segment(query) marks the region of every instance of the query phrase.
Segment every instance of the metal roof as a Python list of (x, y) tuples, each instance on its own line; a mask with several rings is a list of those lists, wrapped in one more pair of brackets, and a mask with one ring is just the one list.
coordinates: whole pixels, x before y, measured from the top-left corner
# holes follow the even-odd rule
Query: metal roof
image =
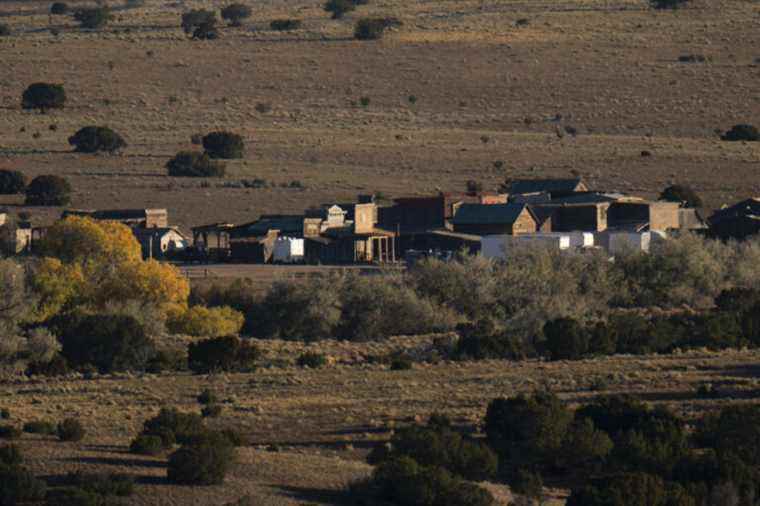
[(502, 224), (503, 223), (514, 223), (525, 209), (529, 208), (526, 204), (518, 203), (512, 203), (508, 204), (463, 204), (457, 209), (452, 221), (456, 225)]

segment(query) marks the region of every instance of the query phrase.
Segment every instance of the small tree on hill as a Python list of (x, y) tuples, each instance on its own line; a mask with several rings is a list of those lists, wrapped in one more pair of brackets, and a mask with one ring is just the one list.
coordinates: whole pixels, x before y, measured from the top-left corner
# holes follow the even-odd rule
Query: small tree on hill
[(66, 205), (70, 202), (71, 186), (65, 178), (53, 175), (42, 175), (33, 179), (28, 186), (26, 190), (26, 205), (35, 206), (62, 206)]
[(249, 6), (239, 3), (234, 3), (221, 9), (221, 17), (230, 23), (231, 26), (241, 26), (243, 20), (249, 18), (252, 12)]
[(191, 35), (193, 39), (211, 40), (218, 37), (216, 26), (217, 20), (215, 12), (202, 9), (194, 9), (183, 14), (181, 25), (185, 33)]
[(207, 153), (184, 151), (179, 153), (166, 164), (169, 176), (176, 177), (223, 177), (225, 173), (225, 167), (223, 163), (218, 162), (211, 160)]
[(106, 25), (112, 18), (110, 11), (107, 7), (95, 7), (93, 8), (85, 8), (79, 9), (74, 12), (74, 19), (80, 23), (80, 27), (87, 29), (97, 29)]
[(755, 126), (747, 124), (739, 124), (735, 125), (721, 137), (722, 140), (727, 141), (760, 141), (760, 133)]
[(362, 18), (356, 23), (354, 35), (357, 40), (376, 40), (382, 38), (384, 31), (390, 24), (383, 18)]
[(69, 8), (67, 4), (63, 2), (56, 2), (51, 5), (50, 13), (54, 15), (64, 15), (68, 13)]
[(668, 187), (663, 190), (659, 197), (660, 200), (680, 203), (682, 207), (691, 208), (702, 207), (702, 201), (698, 194), (689, 186), (676, 184)]
[(210, 133), (204, 137), (202, 142), (208, 156), (212, 158), (231, 159), (242, 158), (244, 150), (244, 143), (241, 136), (230, 132), (222, 131), (219, 131)]
[(128, 146), (122, 137), (108, 127), (89, 126), (81, 129), (68, 139), (69, 144), (73, 146), (77, 152), (89, 153), (104, 152), (112, 153)]
[(4, 194), (8, 195), (13, 194), (18, 194), (23, 192), (26, 186), (25, 179), (22, 173), (18, 171), (6, 170), (0, 170), (0, 194)]
[(63, 85), (46, 83), (33, 83), (23, 92), (22, 99), (22, 109), (38, 109), (41, 113), (45, 113), (49, 109), (59, 109), (64, 107), (66, 97)]
[(332, 19), (339, 19), (343, 18), (345, 14), (355, 9), (355, 3), (350, 0), (328, 0), (323, 9), (331, 14)]

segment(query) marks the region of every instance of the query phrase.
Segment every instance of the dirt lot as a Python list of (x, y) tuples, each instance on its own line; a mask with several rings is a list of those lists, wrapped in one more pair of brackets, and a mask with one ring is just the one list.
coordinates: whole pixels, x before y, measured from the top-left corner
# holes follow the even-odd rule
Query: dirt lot
[[(245, 222), (264, 212), (299, 211), (310, 205), (353, 198), (356, 193), (378, 191), (389, 197), (463, 188), (469, 178), (494, 189), (505, 177), (583, 174), (595, 188), (623, 190), (652, 197), (670, 181), (690, 182), (703, 195), (710, 209), (760, 192), (758, 143), (722, 143), (714, 132), (740, 122), (760, 123), (760, 96), (757, 91), (760, 5), (755, 2), (693, 0), (689, 8), (674, 12), (650, 10), (644, 0), (571, 0), (549, 1), (487, 0), (430, 1), (376, 0), (340, 21), (329, 20), (317, 0), (264, 0), (253, 2), (254, 14), (244, 27), (224, 29), (220, 40), (209, 42), (188, 41), (178, 26), (182, 9), (223, 5), (199, 2), (166, 3), (149, 0), (140, 8), (117, 8), (117, 20), (99, 33), (81, 33), (67, 16), (48, 17), (46, 1), (0, 2), (0, 22), (9, 24), (15, 35), (0, 38), (0, 168), (18, 168), (30, 176), (51, 172), (69, 177), (76, 190), (72, 205), (82, 208), (168, 206), (171, 220), (184, 228), (213, 221)], [(219, 127), (244, 134), (248, 148), (245, 160), (230, 162), (226, 179), (206, 181), (168, 178), (162, 165), (178, 150), (191, 148), (190, 137)], [(87, 124), (107, 124), (124, 135), (130, 146), (119, 157), (71, 154), (66, 139)], [(34, 81), (64, 82), (68, 97), (67, 109), (44, 115), (19, 110), (20, 94)], [(378, 42), (351, 41), (353, 22), (365, 15), (397, 16), (405, 24)], [(268, 30), (269, 20), (284, 17), (302, 18), (305, 28), (287, 34)], [(240, 179), (265, 179), (266, 188), (241, 188)], [(679, 63), (679, 55), (705, 55), (706, 63)], [(54, 215), (58, 210), (33, 210), (39, 222)], [(578, 135), (556, 135), (569, 125)], [(271, 112), (258, 112), (256, 104), (269, 104)], [(359, 105), (361, 96), (371, 99), (367, 108)], [(57, 37), (49, 32), (51, 24), (61, 30)], [(20, 200), (6, 197), (2, 203), (17, 204)], [(305, 188), (287, 187), (296, 180)]]
[[(79, 416), (87, 425), (88, 435), (82, 443), (61, 443), (37, 436), (24, 435), (20, 444), (29, 456), (30, 466), (38, 473), (52, 478), (70, 470), (111, 470), (135, 475), (139, 485), (130, 505), (221, 505), (249, 493), (261, 505), (342, 504), (341, 488), (350, 481), (368, 473), (370, 468), (361, 460), (372, 443), (387, 438), (393, 429), (425, 419), (432, 412), (448, 412), (458, 424), (476, 430), (491, 398), (549, 387), (572, 405), (602, 394), (629, 392), (655, 404), (665, 404), (690, 419), (730, 402), (756, 402), (759, 396), (760, 351), (693, 352), (670, 356), (609, 358), (559, 363), (490, 361), (415, 366), (411, 371), (389, 371), (385, 366), (366, 364), (366, 356), (401, 349), (421, 349), (429, 338), (397, 338), (383, 344), (355, 344), (329, 341), (313, 345), (272, 341), (260, 343), (267, 352), (264, 367), (255, 373), (204, 376), (178, 375), (117, 375), (87, 379), (77, 378), (7, 382), (0, 386), (0, 406), (10, 408), (14, 424), (35, 419), (58, 420), (66, 416)], [(194, 488), (173, 486), (166, 482), (165, 458), (137, 457), (126, 452), (130, 440), (136, 435), (144, 419), (156, 413), (161, 406), (172, 405), (191, 412), (200, 409), (194, 398), (204, 388), (212, 388), (224, 401), (224, 413), (212, 424), (238, 427), (252, 439), (252, 446), (239, 449), (240, 460), (224, 486)], [(324, 351), (333, 364), (324, 370), (303, 370), (290, 365), (304, 349)], [(719, 393), (719, 399), (704, 400), (695, 396), (698, 385), (709, 381)], [(502, 487), (493, 487), (502, 498), (509, 495)], [(279, 452), (268, 451), (269, 444), (278, 446)]]

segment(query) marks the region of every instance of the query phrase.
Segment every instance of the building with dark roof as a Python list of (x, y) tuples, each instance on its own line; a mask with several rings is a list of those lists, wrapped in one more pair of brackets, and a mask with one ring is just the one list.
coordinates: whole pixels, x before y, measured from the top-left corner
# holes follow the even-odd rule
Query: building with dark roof
[(64, 219), (69, 216), (73, 216), (88, 217), (95, 220), (104, 221), (115, 221), (126, 225), (130, 227), (149, 228), (168, 228), (168, 211), (165, 209), (157, 209), (128, 209), (94, 210), (72, 209), (63, 211), (61, 218)]
[(730, 239), (743, 240), (753, 235), (760, 233), (760, 198), (755, 197), (742, 201), (732, 206), (721, 209), (716, 212), (708, 218), (708, 222), (710, 229), (710, 234), (715, 237), (725, 240)]
[(550, 179), (516, 179), (509, 182), (507, 186), (507, 190), (510, 196), (514, 195), (549, 194), (553, 200), (558, 197), (567, 196), (577, 192), (585, 192), (589, 189), (580, 178), (552, 178)]
[(513, 235), (529, 233), (536, 233), (540, 228), (540, 220), (528, 205), (519, 203), (510, 203), (508, 204), (461, 204), (457, 209), (452, 221), (454, 231), (460, 233), (478, 235), (506, 234)]

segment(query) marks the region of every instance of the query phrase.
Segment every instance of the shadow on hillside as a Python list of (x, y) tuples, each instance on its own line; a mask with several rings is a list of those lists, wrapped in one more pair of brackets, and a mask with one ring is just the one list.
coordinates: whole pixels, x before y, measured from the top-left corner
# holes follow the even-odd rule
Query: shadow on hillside
[(714, 371), (721, 376), (748, 378), (760, 378), (760, 364), (754, 363), (748, 364), (741, 364), (728, 368), (715, 366)]
[(272, 446), (280, 447), (328, 449), (336, 451), (345, 450), (347, 446), (351, 446), (355, 449), (372, 449), (378, 443), (375, 441), (353, 440), (343, 440), (341, 441), (300, 441), (296, 442), (290, 441), (278, 441), (266, 443)]
[(323, 489), (308, 487), (286, 486), (275, 486), (287, 496), (297, 500), (311, 503), (315, 502), (323, 504), (336, 505), (348, 505), (355, 504), (355, 501), (351, 501), (346, 491), (340, 490)]
[(127, 467), (166, 468), (166, 461), (161, 461), (145, 460), (133, 458), (103, 457), (73, 457), (64, 459), (64, 461), (98, 465), (122, 466)]

